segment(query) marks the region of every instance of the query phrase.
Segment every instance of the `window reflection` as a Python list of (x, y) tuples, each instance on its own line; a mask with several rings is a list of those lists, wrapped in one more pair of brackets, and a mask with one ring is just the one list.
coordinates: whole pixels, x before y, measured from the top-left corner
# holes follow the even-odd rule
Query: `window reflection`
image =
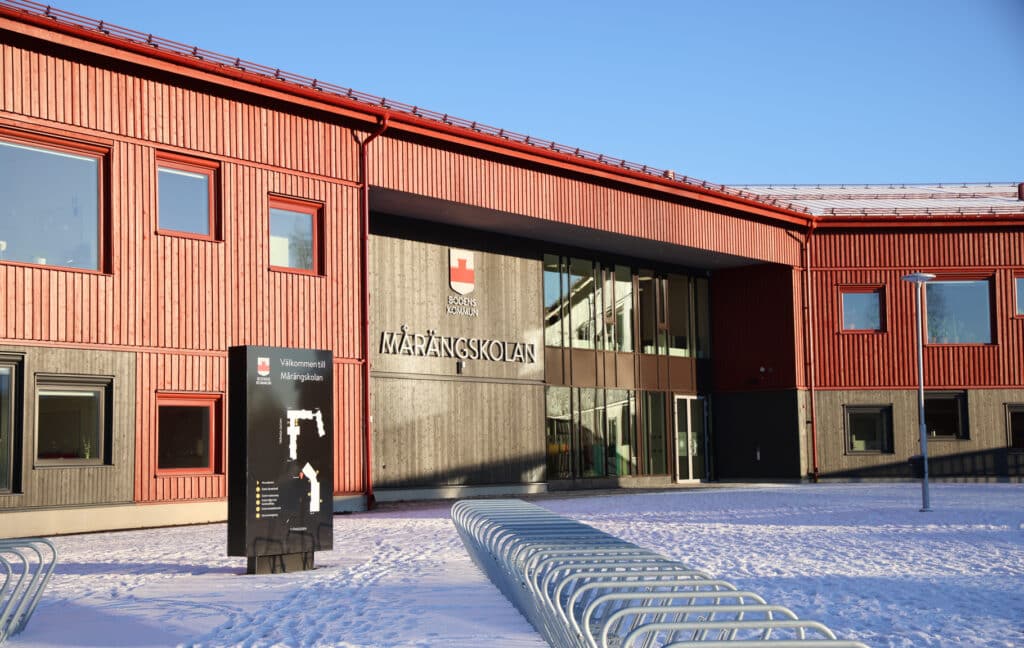
[(12, 402), (13, 394), (13, 367), (9, 365), (5, 366), (0, 365), (0, 491), (10, 491), (12, 487), (12, 424), (13, 406)]
[(633, 295), (632, 274), (630, 266), (615, 265), (614, 270), (614, 300), (615, 350), (625, 352), (633, 352)]
[(569, 265), (569, 292), (572, 347), (582, 349), (596, 349), (600, 338), (596, 320), (596, 307), (600, 299), (600, 292), (595, 290), (594, 271), (594, 265), (592, 261), (572, 258)]
[(990, 303), (990, 282), (986, 280), (950, 281), (931, 281), (925, 285), (926, 295), (928, 343), (973, 343), (988, 344), (992, 342), (991, 308)]
[(3, 198), (0, 208), (0, 260), (95, 270), (99, 269), (99, 162), (98, 158), (0, 141), (0, 194)]
[(558, 347), (563, 346), (563, 330), (568, 318), (568, 308), (563, 296), (566, 292), (563, 288), (564, 278), (558, 256), (545, 254), (543, 264), (543, 281), (545, 316), (545, 345)]
[(689, 357), (691, 353), (690, 342), (691, 321), (690, 314), (690, 281), (688, 276), (669, 275), (667, 279), (668, 329), (668, 351), (669, 355)]
[(546, 254), (543, 259), (543, 288), (545, 315), (545, 345), (555, 347), (706, 358), (710, 356), (709, 282), (707, 278), (684, 275), (667, 275), (644, 269), (635, 272), (629, 265), (603, 264), (597, 261)]

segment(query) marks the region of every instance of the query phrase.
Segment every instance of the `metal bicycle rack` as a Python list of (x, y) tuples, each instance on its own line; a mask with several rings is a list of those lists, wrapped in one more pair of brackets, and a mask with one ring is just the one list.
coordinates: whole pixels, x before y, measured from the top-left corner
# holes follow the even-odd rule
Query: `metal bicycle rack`
[(57, 554), (55, 547), (49, 540), (42, 538), (21, 538), (23, 539), (0, 540), (0, 574), (4, 578), (0, 587), (0, 643), (23, 630), (37, 605), (56, 564)]
[(700, 645), (797, 647), (802, 648), (867, 648), (864, 643), (838, 640), (833, 632), (821, 623), (799, 619), (789, 608), (769, 604), (754, 592), (738, 590), (735, 586), (600, 531), (520, 500), (465, 500), (453, 505), (451, 517), (473, 560), (546, 639), (555, 648), (677, 648)]

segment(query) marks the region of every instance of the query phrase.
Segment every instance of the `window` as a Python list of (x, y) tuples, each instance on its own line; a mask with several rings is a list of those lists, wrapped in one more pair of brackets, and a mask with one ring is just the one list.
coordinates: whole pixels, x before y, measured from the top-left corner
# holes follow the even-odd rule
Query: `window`
[(85, 147), (71, 147), (55, 139), (41, 137), (36, 140), (0, 139), (0, 194), (3, 198), (0, 210), (0, 260), (99, 271), (102, 257), (101, 186), (102, 151)]
[(215, 164), (169, 154), (160, 154), (157, 159), (158, 201), (158, 229), (164, 233), (187, 234), (202, 238), (216, 239), (215, 194)]
[(601, 290), (596, 290), (594, 274), (594, 263), (589, 260), (572, 258), (569, 263), (569, 287), (570, 315), (572, 327), (572, 348), (585, 349), (598, 349), (601, 336), (596, 319), (596, 313), (600, 311)]
[(930, 438), (947, 439), (968, 439), (968, 429), (966, 413), (966, 394), (962, 392), (934, 392), (925, 394), (925, 418), (926, 430)]
[(892, 416), (892, 405), (851, 405), (845, 407), (847, 449), (848, 453), (893, 453)]
[(949, 344), (991, 344), (993, 340), (991, 309), (991, 282), (988, 278), (975, 280), (935, 280), (925, 284), (928, 340), (929, 343)]
[(1015, 285), (1016, 307), (1016, 315), (1020, 317), (1024, 317), (1024, 276), (1018, 276), (1014, 278)]
[(690, 280), (689, 276), (668, 275), (667, 280), (668, 322), (668, 355), (689, 357), (691, 353), (691, 305)]
[(545, 345), (559, 347), (563, 346), (563, 329), (567, 322), (568, 310), (567, 305), (563, 298), (563, 293), (566, 292), (564, 285), (566, 276), (561, 270), (560, 257), (548, 254), (544, 256), (543, 269), (544, 310), (545, 324)]
[(17, 357), (0, 355), (0, 493), (9, 493), (16, 489), (16, 472), (19, 467), (15, 463), (14, 458), (20, 456), (15, 443), (16, 416), (18, 408), (16, 406), (18, 395), (17, 383), (19, 375), (19, 362)]
[(158, 396), (157, 406), (158, 418), (157, 469), (161, 472), (211, 473), (216, 471), (218, 464), (220, 431), (218, 423), (220, 412), (220, 396), (208, 394), (165, 394)]
[(1024, 451), (1024, 404), (1011, 404), (1007, 406), (1007, 423), (1008, 447), (1014, 450)]
[(291, 199), (271, 198), (269, 211), (270, 249), (270, 267), (309, 274), (320, 274), (320, 205)]
[(884, 309), (883, 290), (879, 287), (843, 287), (841, 291), (842, 305), (842, 330), (847, 331), (868, 331), (875, 332), (884, 330)]
[(38, 375), (36, 394), (37, 416), (37, 459), (39, 464), (102, 464), (109, 461), (110, 424), (109, 419), (111, 392), (111, 379), (102, 377), (52, 376)]

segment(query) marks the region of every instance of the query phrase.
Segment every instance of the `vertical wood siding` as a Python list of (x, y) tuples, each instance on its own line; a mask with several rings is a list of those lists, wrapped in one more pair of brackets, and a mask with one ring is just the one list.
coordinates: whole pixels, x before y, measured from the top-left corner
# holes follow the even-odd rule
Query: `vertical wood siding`
[[(1015, 317), (1014, 272), (1024, 268), (1024, 230), (966, 230), (819, 232), (812, 237), (815, 267), (812, 273), (815, 333), (815, 364), (820, 388), (910, 388), (917, 387), (914, 286), (900, 278), (912, 270), (984, 273), (994, 277), (993, 324), (995, 345), (927, 345), (924, 350), (925, 380), (928, 389), (1019, 386), (1024, 383), (1024, 320)], [(886, 330), (878, 333), (842, 333), (840, 286), (859, 284), (884, 286)]]
[[(226, 393), (226, 349), (242, 343), (331, 349), (336, 359), (336, 492), (363, 491), (361, 419), (360, 345), (359, 192), (355, 185), (357, 149), (348, 128), (313, 118), (191, 88), (187, 81), (173, 86), (161, 77), (142, 78), (52, 56), (44, 44), (36, 51), (4, 43), (0, 45), (0, 124), (26, 130), (109, 141), (107, 211), (110, 218), (110, 274), (0, 264), (0, 343), (24, 341), (39, 345), (102, 347), (136, 352), (135, 411), (135, 501), (164, 501), (225, 497), (225, 475), (158, 477), (156, 473), (156, 398), (159, 391)], [(221, 236), (217, 242), (157, 234), (156, 153), (162, 150), (182, 152), (219, 162)], [(323, 277), (269, 270), (267, 195), (279, 194), (320, 202), (323, 206)]]
[(375, 147), (371, 160), (371, 181), (375, 186), (562, 223), (789, 265), (800, 265), (800, 241), (781, 227), (691, 205), (671, 202), (664, 199), (550, 172), (399, 139), (385, 138)]

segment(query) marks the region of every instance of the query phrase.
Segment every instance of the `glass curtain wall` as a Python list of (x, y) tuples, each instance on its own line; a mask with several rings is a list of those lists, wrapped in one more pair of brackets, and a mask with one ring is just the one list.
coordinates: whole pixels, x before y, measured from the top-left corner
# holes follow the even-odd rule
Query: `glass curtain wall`
[(636, 459), (634, 446), (635, 430), (635, 397), (633, 391), (596, 388), (576, 388), (548, 386), (546, 390), (546, 431), (548, 479), (562, 479), (624, 476), (636, 473)]
[[(585, 351), (704, 358), (710, 356), (709, 282), (707, 278), (665, 273), (590, 259), (549, 254), (543, 257), (545, 342), (548, 347)], [(619, 390), (614, 373), (602, 373), (599, 385), (549, 386), (547, 394), (548, 479), (561, 479), (629, 475), (665, 475), (672, 470), (670, 455), (673, 417), (669, 407), (671, 392)], [(572, 362), (591, 362), (583, 356), (572, 355)], [(596, 364), (613, 362), (610, 357), (593, 360)], [(630, 359), (621, 357), (613, 361), (620, 367)]]

